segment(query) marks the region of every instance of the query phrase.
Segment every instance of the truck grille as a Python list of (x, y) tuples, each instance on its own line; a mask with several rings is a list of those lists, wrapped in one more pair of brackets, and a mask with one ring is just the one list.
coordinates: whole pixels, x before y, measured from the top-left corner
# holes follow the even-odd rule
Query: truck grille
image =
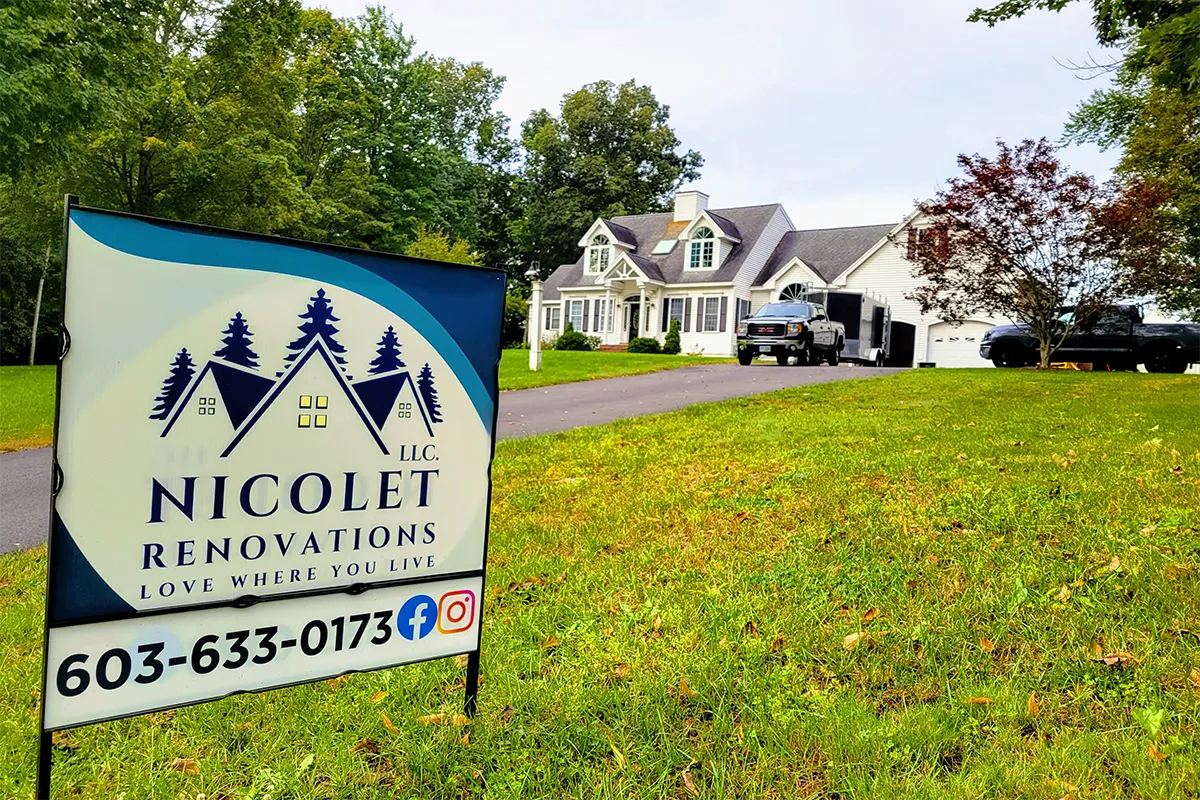
[(785, 325), (775, 323), (771, 324), (761, 323), (758, 324), (752, 323), (748, 325), (748, 333), (752, 336), (769, 336), (774, 337), (783, 336), (785, 332)]

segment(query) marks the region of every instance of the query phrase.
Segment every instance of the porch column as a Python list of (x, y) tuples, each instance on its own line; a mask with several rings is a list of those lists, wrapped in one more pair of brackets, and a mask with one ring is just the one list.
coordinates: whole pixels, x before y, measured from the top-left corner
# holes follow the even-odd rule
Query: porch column
[(648, 312), (646, 302), (646, 288), (644, 283), (639, 282), (640, 296), (640, 308), (639, 333), (645, 333), (648, 329), (646, 322), (648, 316)]
[(543, 312), (542, 299), (543, 284), (536, 269), (532, 268), (526, 272), (526, 277), (530, 278), (532, 287), (530, 317), (528, 322), (530, 333), (530, 347), (529, 370), (534, 371), (540, 371), (542, 363), (541, 340), (541, 328)]
[(602, 314), (603, 328), (603, 334), (608, 334), (612, 332), (613, 326), (613, 319), (615, 312), (612, 301), (612, 292), (611, 285), (606, 284), (604, 314)]

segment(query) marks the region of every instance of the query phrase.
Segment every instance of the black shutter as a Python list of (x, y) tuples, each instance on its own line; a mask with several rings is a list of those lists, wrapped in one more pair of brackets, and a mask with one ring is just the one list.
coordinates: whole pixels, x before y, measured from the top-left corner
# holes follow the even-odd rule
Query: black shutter
[(590, 299), (583, 299), (583, 309), (581, 321), (582, 323), (582, 332), (588, 332), (589, 314)]
[(691, 320), (692, 298), (688, 296), (685, 300), (684, 318), (683, 323), (683, 332), (690, 332), (691, 328)]
[(666, 333), (669, 328), (669, 314), (670, 300), (666, 298), (662, 298), (660, 301), (662, 304), (662, 332)]
[(700, 297), (702, 298), (697, 298), (696, 309), (696, 315), (695, 328), (697, 332), (704, 332), (704, 311), (707, 298)]
[(601, 332), (601, 326), (602, 308), (603, 300), (597, 299), (593, 304), (593, 323), (592, 327), (594, 332)]
[(727, 322), (728, 300), (727, 296), (722, 296), (720, 299), (720, 305), (719, 332), (727, 332)]

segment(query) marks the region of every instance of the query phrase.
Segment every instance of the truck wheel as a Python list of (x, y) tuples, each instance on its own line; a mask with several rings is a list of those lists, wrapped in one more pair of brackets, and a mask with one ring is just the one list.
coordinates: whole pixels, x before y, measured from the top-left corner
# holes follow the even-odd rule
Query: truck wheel
[(785, 354), (778, 354), (776, 357), (778, 366), (787, 366), (789, 362), (789, 356)]
[(750, 366), (753, 360), (754, 356), (748, 349), (739, 351), (737, 356), (739, 364), (743, 366)]
[(1005, 344), (1007, 345), (1001, 345), (993, 349), (991, 359), (994, 365), (999, 368), (1015, 368), (1025, 366), (1027, 360), (1022, 348), (1018, 345)]
[(840, 341), (838, 341), (834, 348), (832, 348), (827, 357), (827, 363), (831, 366), (838, 366), (840, 359), (840, 352), (844, 344)]
[(1180, 350), (1176, 348), (1162, 347), (1153, 350), (1146, 356), (1145, 363), (1148, 372), (1155, 373), (1183, 373), (1187, 367), (1187, 362)]

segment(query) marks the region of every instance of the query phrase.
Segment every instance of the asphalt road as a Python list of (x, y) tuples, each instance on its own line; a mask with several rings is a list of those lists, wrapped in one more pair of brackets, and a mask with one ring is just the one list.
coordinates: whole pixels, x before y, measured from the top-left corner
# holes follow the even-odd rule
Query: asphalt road
[[(892, 374), (901, 370), (847, 366), (785, 367), (758, 365), (747, 369), (732, 363), (681, 368), (654, 373), (501, 393), (497, 438), (503, 440), (603, 424), (619, 419), (676, 410), (694, 404), (751, 395), (795, 386)], [(50, 447), (0, 455), (0, 554), (37, 545), (45, 539), (48, 522)]]

